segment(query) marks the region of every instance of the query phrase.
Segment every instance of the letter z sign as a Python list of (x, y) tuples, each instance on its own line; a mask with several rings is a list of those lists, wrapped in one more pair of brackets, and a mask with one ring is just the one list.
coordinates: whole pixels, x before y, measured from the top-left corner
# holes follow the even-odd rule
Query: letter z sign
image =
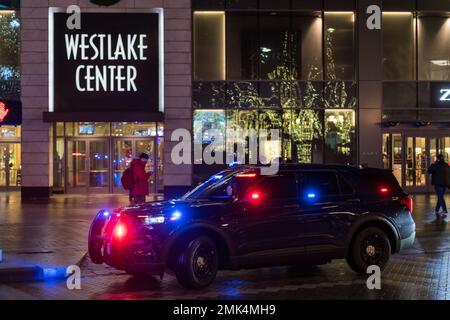
[(431, 82), (430, 85), (430, 95), (431, 107), (440, 108), (450, 108), (450, 82)]
[(441, 89), (440, 91), (442, 95), (440, 99), (442, 101), (450, 101), (450, 88), (448, 89)]

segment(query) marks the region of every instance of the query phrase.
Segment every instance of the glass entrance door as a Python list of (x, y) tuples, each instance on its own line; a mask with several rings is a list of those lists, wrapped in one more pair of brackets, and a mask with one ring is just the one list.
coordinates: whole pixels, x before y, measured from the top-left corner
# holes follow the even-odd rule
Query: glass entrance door
[(109, 147), (108, 140), (104, 139), (86, 140), (81, 140), (75, 139), (67, 141), (67, 150), (66, 154), (68, 155), (67, 162), (67, 188), (72, 192), (95, 192), (100, 193), (109, 191), (109, 182), (110, 172)]
[(393, 170), (394, 175), (402, 186), (408, 192), (430, 192), (432, 189), (430, 176), (427, 172), (428, 168), (435, 160), (438, 153), (444, 153), (448, 162), (450, 155), (450, 137), (445, 137), (439, 138), (426, 136), (404, 135), (399, 133), (387, 134), (383, 134), (383, 160), (384, 168)]
[(444, 155), (445, 161), (450, 162), (450, 137), (441, 137), (435, 138), (435, 137), (430, 139), (430, 156), (431, 162), (435, 162), (437, 154), (442, 154)]
[(21, 156), (20, 143), (0, 143), (0, 187), (12, 188), (21, 186), (21, 163), (20, 158)]
[(113, 159), (112, 163), (113, 173), (113, 192), (117, 193), (126, 192), (122, 187), (121, 182), (121, 177), (123, 172), (130, 164), (133, 159), (138, 157), (142, 153), (147, 153), (150, 157), (146, 167), (146, 171), (151, 173), (151, 176), (149, 180), (149, 193), (158, 193), (163, 192), (163, 140), (160, 136), (156, 138), (117, 138), (113, 139)]
[(406, 137), (406, 156), (405, 179), (405, 183), (406, 187), (414, 191), (426, 191), (428, 177), (427, 176), (428, 161), (429, 157), (427, 147), (427, 139), (424, 137)]
[(150, 157), (145, 169), (151, 174), (149, 181), (149, 193), (156, 193), (156, 173), (155, 166), (156, 162), (155, 151), (155, 143), (154, 139), (146, 139), (144, 140), (136, 140), (136, 156), (138, 156), (142, 153), (147, 153)]
[(134, 149), (135, 151), (134, 141), (130, 139), (115, 139), (113, 142), (114, 147), (113, 162), (113, 192), (118, 193), (126, 191), (122, 187), (121, 182), (121, 178), (122, 174), (129, 165), (135, 156)]

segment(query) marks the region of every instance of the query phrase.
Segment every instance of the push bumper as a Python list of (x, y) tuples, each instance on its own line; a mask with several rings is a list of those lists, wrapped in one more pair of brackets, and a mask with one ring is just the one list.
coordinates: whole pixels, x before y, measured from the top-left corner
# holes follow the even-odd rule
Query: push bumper
[(160, 275), (164, 274), (166, 267), (165, 263), (160, 262), (153, 258), (146, 256), (135, 255), (128, 252), (121, 252), (119, 255), (117, 251), (111, 255), (105, 255), (105, 263), (115, 268), (120, 270), (124, 270), (130, 273), (143, 273), (153, 275)]
[(413, 244), (415, 240), (416, 232), (414, 231), (411, 235), (406, 238), (400, 240), (400, 251), (413, 247)]
[(142, 273), (161, 276), (165, 273), (166, 265), (161, 258), (160, 251), (155, 249), (150, 243), (142, 243), (142, 241), (136, 241), (141, 243), (137, 244), (136, 242), (118, 245), (107, 241), (104, 246), (103, 252), (104, 254), (104, 262), (109, 265), (117, 269), (126, 271), (129, 273)]

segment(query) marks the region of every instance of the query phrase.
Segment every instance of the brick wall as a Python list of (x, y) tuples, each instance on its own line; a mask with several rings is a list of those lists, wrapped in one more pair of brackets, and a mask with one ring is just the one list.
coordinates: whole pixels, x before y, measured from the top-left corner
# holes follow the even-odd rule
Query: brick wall
[[(42, 115), (48, 108), (48, 7), (66, 7), (73, 4), (79, 5), (81, 9), (94, 8), (100, 8), (87, 0), (21, 0), (21, 59), (22, 79), (21, 84), (23, 109), (22, 142), (23, 194), (48, 190), (52, 185), (52, 163), (50, 125), (43, 122)], [(164, 182), (169, 188), (191, 185), (192, 166), (174, 166), (170, 161), (170, 151), (174, 143), (169, 142), (171, 133), (176, 128), (192, 129), (191, 94), (191, 15), (190, 0), (123, 0), (107, 9), (133, 9), (164, 8), (165, 86), (165, 113)]]

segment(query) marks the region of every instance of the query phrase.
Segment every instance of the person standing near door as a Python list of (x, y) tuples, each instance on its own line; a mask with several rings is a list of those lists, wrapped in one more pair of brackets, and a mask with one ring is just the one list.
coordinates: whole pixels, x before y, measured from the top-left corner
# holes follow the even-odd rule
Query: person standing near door
[(149, 155), (143, 152), (138, 159), (134, 159), (131, 163), (131, 167), (133, 171), (134, 185), (130, 192), (130, 202), (133, 204), (138, 204), (146, 202), (146, 197), (149, 193), (148, 181), (150, 177), (151, 173), (144, 170), (149, 159)]
[[(446, 163), (443, 155), (439, 154), (437, 157), (436, 162), (431, 165), (428, 169), (428, 173), (432, 175), (431, 180), (431, 184), (434, 186), (437, 197), (437, 202), (435, 212), (437, 218), (445, 218), (447, 215), (447, 209), (444, 197), (446, 189), (450, 184), (450, 166)], [(441, 209), (442, 207), (442, 211), (438, 211)]]

